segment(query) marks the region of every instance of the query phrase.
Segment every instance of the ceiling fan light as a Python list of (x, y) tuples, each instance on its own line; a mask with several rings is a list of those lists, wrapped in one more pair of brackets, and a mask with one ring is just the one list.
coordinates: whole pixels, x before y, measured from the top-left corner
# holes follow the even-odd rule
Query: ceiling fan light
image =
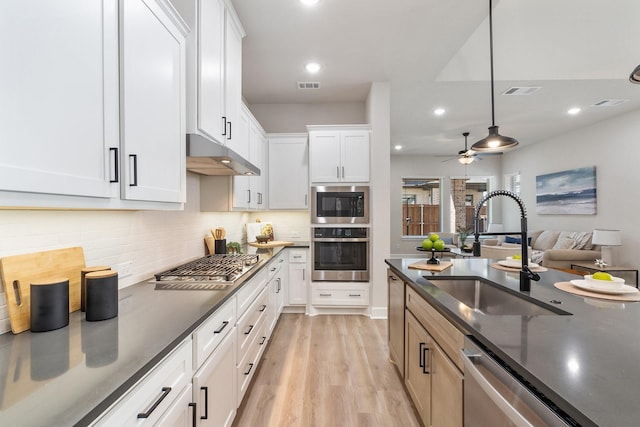
[(474, 158), (469, 156), (464, 156), (458, 158), (459, 163), (466, 165), (471, 164), (474, 160)]
[(638, 65), (631, 74), (629, 80), (633, 83), (640, 84), (640, 65)]
[(513, 138), (505, 136), (499, 134), (498, 130), (498, 126), (492, 126), (488, 128), (489, 130), (489, 135), (473, 144), (471, 147), (472, 150), (482, 152), (500, 151), (514, 147), (518, 145), (518, 141)]

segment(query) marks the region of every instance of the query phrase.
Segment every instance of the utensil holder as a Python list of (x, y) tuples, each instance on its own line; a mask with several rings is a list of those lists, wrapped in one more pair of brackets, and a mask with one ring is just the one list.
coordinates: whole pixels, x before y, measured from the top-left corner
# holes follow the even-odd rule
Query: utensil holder
[(226, 239), (223, 239), (219, 240), (215, 240), (214, 245), (215, 254), (225, 254), (227, 253), (226, 248), (226, 243), (227, 245)]
[(30, 323), (32, 332), (45, 332), (61, 328), (67, 326), (69, 322), (69, 278), (55, 278), (42, 282), (30, 283)]
[(89, 273), (99, 271), (110, 270), (110, 266), (91, 266), (93, 267), (88, 267), (81, 269), (80, 291), (81, 291), (80, 299), (81, 307), (81, 311), (84, 312), (86, 311), (86, 292), (85, 294), (86, 287), (85, 276)]
[(113, 318), (118, 315), (118, 275), (117, 271), (110, 271), (102, 271), (87, 273), (85, 277), (86, 285), (86, 321), (99, 321)]

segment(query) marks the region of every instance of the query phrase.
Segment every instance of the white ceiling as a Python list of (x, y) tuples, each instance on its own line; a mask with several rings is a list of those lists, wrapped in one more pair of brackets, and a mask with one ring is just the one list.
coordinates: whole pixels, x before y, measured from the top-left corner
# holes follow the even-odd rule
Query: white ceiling
[[(232, 0), (247, 33), (243, 43), (243, 95), (249, 104), (364, 102), (372, 81), (389, 81), (391, 88), (391, 145), (403, 144), (402, 154), (454, 155), (464, 146), (463, 131), (470, 131), (469, 144), (486, 136), (491, 123), (489, 65), (488, 0), (321, 0), (313, 7), (304, 6), (297, 0)], [(494, 0), (494, 61), (497, 123), (501, 134), (517, 138), (522, 146), (640, 108), (640, 86), (628, 82), (629, 74), (640, 62), (640, 0)], [(501, 96), (502, 92), (513, 86), (540, 86), (540, 90), (529, 96)], [(318, 61), (324, 68), (316, 75), (309, 75), (303, 68), (308, 61)], [(591, 107), (603, 99), (624, 99), (628, 101), (614, 107)], [(320, 90), (298, 90), (298, 81), (318, 81), (321, 85)], [(568, 116), (567, 109), (578, 106), (583, 110), (578, 116)], [(443, 117), (435, 117), (432, 112), (438, 106), (448, 111)]]

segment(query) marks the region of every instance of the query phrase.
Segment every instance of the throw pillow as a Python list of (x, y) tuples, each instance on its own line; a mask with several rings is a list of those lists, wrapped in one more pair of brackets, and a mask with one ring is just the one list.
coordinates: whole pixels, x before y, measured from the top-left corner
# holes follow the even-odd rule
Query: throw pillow
[(574, 249), (577, 243), (575, 239), (575, 232), (568, 232), (563, 231), (559, 235), (557, 240), (552, 249)]
[(558, 239), (560, 232), (556, 231), (544, 230), (538, 237), (535, 241), (533, 248), (537, 250), (543, 250), (541, 251), (547, 250), (552, 248)]
[(505, 238), (504, 243), (521, 244), (521, 238), (518, 237), (518, 238), (510, 236), (505, 236)]
[(446, 244), (444, 245), (452, 245), (453, 243), (453, 237), (443, 237), (439, 238)]
[(576, 246), (573, 248), (576, 249), (590, 250), (593, 248), (592, 239), (592, 232), (576, 232), (574, 238), (576, 242)]

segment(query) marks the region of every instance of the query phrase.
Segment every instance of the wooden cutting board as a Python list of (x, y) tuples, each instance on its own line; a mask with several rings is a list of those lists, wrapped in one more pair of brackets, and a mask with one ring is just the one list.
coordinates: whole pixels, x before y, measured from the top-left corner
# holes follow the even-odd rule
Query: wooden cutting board
[(261, 248), (269, 248), (283, 246), (289, 246), (294, 244), (293, 242), (285, 241), (274, 241), (276, 240), (265, 243), (261, 243), (253, 242), (247, 243), (251, 246)]
[(409, 265), (408, 268), (440, 272), (452, 266), (452, 262), (446, 261), (441, 261), (440, 264), (427, 264), (426, 261), (422, 261)]
[(82, 247), (67, 248), (6, 257), (0, 259), (0, 273), (6, 298), (11, 327), (14, 334), (30, 329), (30, 283), (39, 282), (54, 277), (64, 277), (69, 279), (69, 311), (72, 312), (80, 309), (80, 270), (86, 266)]

